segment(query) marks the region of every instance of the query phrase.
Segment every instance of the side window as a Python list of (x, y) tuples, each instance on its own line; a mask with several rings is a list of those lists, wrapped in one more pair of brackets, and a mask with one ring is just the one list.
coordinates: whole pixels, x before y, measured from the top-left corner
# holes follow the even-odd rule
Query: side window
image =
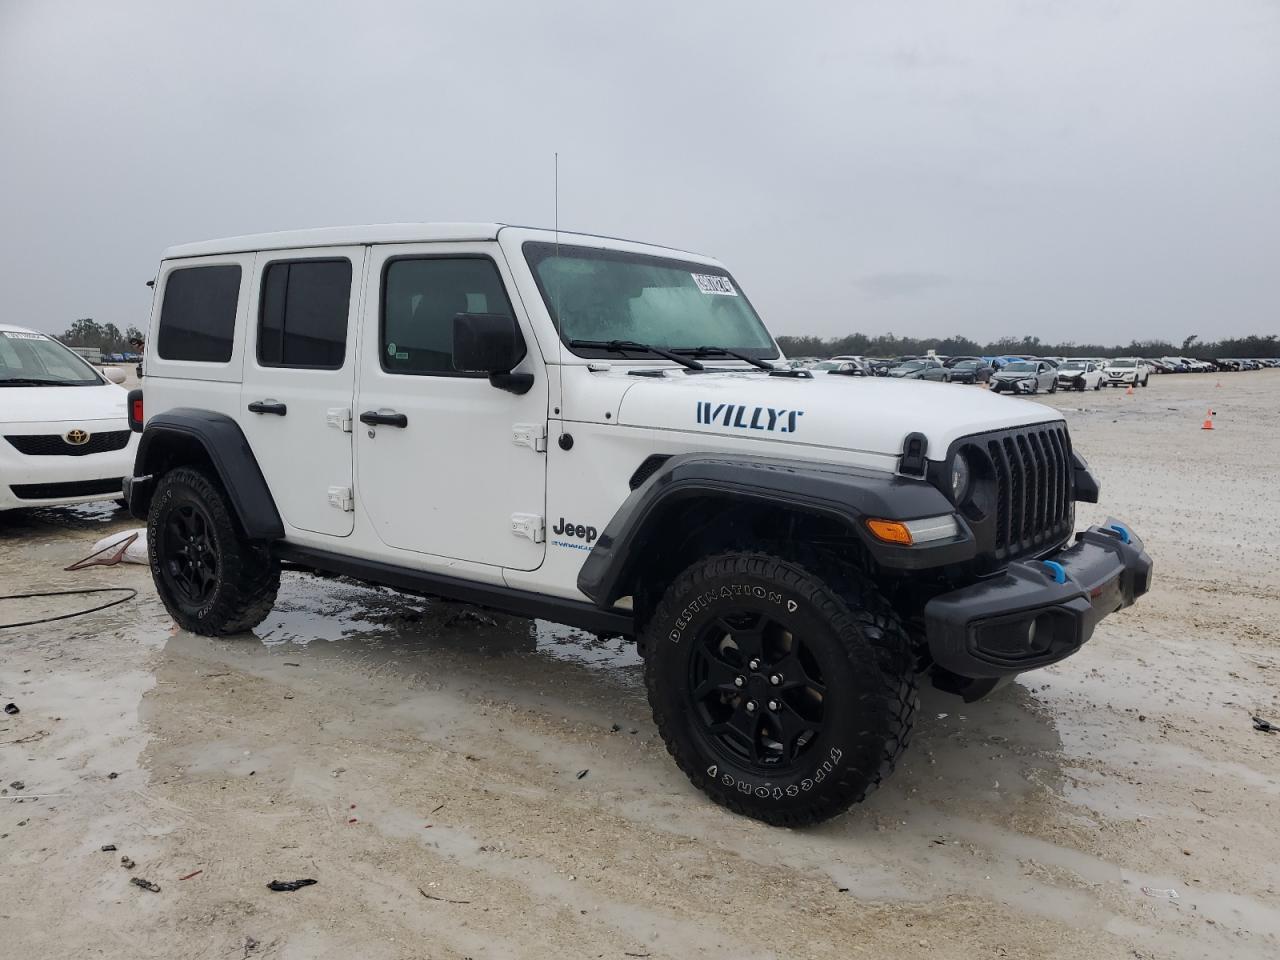
[(380, 348), (382, 368), (391, 373), (426, 375), (460, 375), (453, 365), (453, 320), (458, 313), (485, 313), (512, 316), (512, 309), (496, 265), (487, 257), (409, 257), (391, 260), (384, 269)]
[(352, 268), (348, 259), (280, 261), (269, 264), (263, 274), (260, 297), (257, 360), (262, 365), (334, 370), (342, 367), (345, 357)]
[(182, 268), (171, 271), (166, 279), (157, 339), (158, 356), (164, 359), (224, 363), (228, 362), (232, 355), (236, 312), (240, 286), (241, 270), (236, 264)]

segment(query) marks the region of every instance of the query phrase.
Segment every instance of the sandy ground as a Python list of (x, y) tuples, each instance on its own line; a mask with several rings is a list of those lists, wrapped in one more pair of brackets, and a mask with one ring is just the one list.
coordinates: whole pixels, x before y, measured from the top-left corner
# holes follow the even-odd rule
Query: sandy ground
[[(95, 585), (136, 586), (138, 600), (86, 618), (0, 633), (0, 700), (22, 710), (0, 722), (0, 954), (9, 957), (231, 958), (872, 957), (1275, 958), (1280, 952), (1280, 737), (1252, 730), (1251, 712), (1280, 721), (1280, 372), (1154, 377), (1149, 389), (1051, 396), (1103, 483), (1103, 507), (1081, 506), (1081, 525), (1115, 514), (1139, 530), (1156, 562), (1156, 588), (1138, 606), (1106, 621), (1082, 654), (972, 705), (929, 690), (914, 742), (896, 776), (864, 805), (820, 828), (789, 832), (731, 816), (697, 794), (669, 760), (649, 719), (636, 654), (624, 645), (525, 620), (478, 621), (469, 609), (288, 574), (276, 610), (255, 634), (218, 642), (175, 630), (141, 566), (59, 573), (103, 534), (133, 524), (110, 504), (0, 517), (0, 591)], [(317, 879), (296, 893), (268, 892), (270, 879)], [(0, 601), (0, 622), (36, 609)], [(1208, 405), (1217, 409), (1215, 432), (1199, 429)], [(156, 882), (158, 894), (129, 885), (132, 876)]]

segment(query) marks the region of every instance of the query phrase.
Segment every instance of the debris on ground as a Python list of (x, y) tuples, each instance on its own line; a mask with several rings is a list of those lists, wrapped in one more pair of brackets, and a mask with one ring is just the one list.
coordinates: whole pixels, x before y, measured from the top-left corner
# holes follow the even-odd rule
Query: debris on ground
[(286, 881), (272, 880), (267, 886), (269, 890), (280, 892), (290, 892), (295, 891), (307, 886), (317, 884), (318, 880), (308, 878), (291, 881)]
[(1141, 888), (1142, 892), (1148, 896), (1163, 899), (1175, 900), (1179, 899), (1179, 893), (1174, 889), (1162, 889), (1143, 886)]
[(10, 788), (11, 788), (17, 791), (21, 791), (25, 789), (25, 782), (20, 780), (15, 780), (9, 784)]
[(244, 951), (243, 960), (248, 960), (249, 955), (259, 947), (260, 943), (256, 938), (250, 936), (246, 936), (243, 949)]
[(19, 714), (20, 710), (15, 703), (10, 702), (4, 706), (4, 712), (9, 715), (14, 715)]
[(199, 869), (178, 878), (179, 881), (184, 881), (195, 877), (203, 873), (203, 869)]
[(108, 779), (113, 780), (118, 778), (119, 774), (113, 771), (108, 774)]
[(106, 844), (101, 846), (101, 852), (112, 852), (117, 851), (117, 846), (114, 844)]
[(140, 877), (133, 877), (129, 880), (131, 884), (151, 892), (160, 893), (161, 887), (157, 884)]
[(122, 563), (149, 564), (145, 527), (116, 533), (97, 541), (89, 555), (65, 568), (64, 571), (76, 571), (95, 565), (112, 566)]
[(1264, 719), (1258, 716), (1251, 717), (1255, 730), (1270, 733), (1280, 732), (1280, 726)]
[(428, 893), (420, 887), (418, 887), (420, 893), (425, 899), (453, 904), (463, 905), (470, 904), (472, 901), (457, 900), (436, 896)]
[(576, 779), (580, 780), (586, 777), (589, 773), (589, 769), (583, 769), (576, 774)]
[(136, 865), (135, 861), (126, 855), (121, 856), (121, 865), (127, 870), (132, 870)]

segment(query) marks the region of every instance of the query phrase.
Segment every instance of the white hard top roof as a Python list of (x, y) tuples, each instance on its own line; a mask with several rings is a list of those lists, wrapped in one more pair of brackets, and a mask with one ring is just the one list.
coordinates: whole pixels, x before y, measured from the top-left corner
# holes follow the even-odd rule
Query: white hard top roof
[(495, 223), (396, 223), (326, 227), (248, 235), (183, 244), (167, 248), (162, 259), (202, 256), (262, 250), (362, 244), (494, 240), (503, 225)]
[(41, 336), (52, 337), (52, 335), (44, 332), (9, 324), (0, 323), (0, 331), (9, 332), (38, 334)]
[[(325, 227), (248, 235), (201, 241), (173, 246), (163, 251), (162, 260), (267, 250), (350, 245), (432, 242), (470, 242), (495, 240), (500, 232), (510, 224), (454, 222), (450, 223), (399, 223)], [(577, 232), (560, 230), (559, 237), (609, 241), (609, 246), (658, 249), (699, 260), (714, 262), (702, 255), (676, 249)], [(544, 228), (512, 227), (530, 233), (552, 235), (552, 230)]]

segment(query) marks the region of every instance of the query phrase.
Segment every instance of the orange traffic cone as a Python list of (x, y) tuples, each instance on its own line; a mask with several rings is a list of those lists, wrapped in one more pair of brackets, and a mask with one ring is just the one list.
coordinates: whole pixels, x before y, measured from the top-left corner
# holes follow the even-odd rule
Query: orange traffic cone
[(1202, 425), (1202, 430), (1214, 430), (1212, 418), (1214, 414), (1211, 408), (1207, 412), (1206, 417)]
[(1126, 396), (1134, 396), (1134, 388), (1132, 384), (1130, 384), (1126, 392)]

